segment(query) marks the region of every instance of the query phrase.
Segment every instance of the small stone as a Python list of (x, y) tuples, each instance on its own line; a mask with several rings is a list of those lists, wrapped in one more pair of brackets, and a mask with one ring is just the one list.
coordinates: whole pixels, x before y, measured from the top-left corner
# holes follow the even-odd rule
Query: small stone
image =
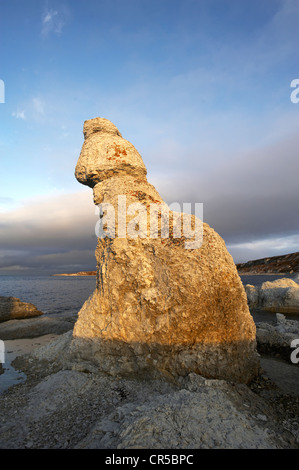
[(268, 421), (268, 419), (265, 415), (259, 414), (257, 415), (257, 419), (258, 419), (262, 421), (266, 421), (264, 422)]

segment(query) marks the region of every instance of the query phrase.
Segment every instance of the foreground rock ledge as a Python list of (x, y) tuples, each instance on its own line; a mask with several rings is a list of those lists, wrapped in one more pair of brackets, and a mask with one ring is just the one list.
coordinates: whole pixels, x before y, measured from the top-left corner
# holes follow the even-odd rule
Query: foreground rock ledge
[[(69, 350), (71, 359), (77, 362), (79, 367), (104, 372), (110, 375), (161, 376), (171, 377), (184, 375), (193, 372), (212, 378), (218, 378), (247, 383), (258, 374), (259, 362), (256, 350), (256, 329), (248, 308), (246, 294), (234, 263), (221, 237), (208, 224), (203, 224), (203, 242), (200, 248), (186, 250), (183, 239), (167, 238), (152, 238), (146, 234), (145, 238), (99, 238), (96, 251), (97, 267), (97, 284), (95, 292), (83, 305), (75, 325)], [(132, 144), (122, 138), (117, 128), (109, 120), (97, 118), (84, 122), (85, 141), (76, 168), (76, 177), (80, 182), (93, 188), (95, 204), (111, 203), (117, 211), (116, 201), (119, 195), (126, 196), (126, 205), (141, 201), (149, 212), (150, 204), (165, 204), (156, 189), (146, 180), (146, 169), (141, 157)], [(174, 230), (175, 213), (170, 212), (173, 216), (173, 225), (169, 231)]]

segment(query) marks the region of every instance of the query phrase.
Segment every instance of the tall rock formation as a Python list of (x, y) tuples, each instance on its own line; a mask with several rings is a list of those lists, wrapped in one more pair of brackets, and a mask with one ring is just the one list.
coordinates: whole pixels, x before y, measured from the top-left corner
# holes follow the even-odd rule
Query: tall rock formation
[[(247, 383), (258, 373), (259, 364), (256, 348), (256, 329), (248, 308), (246, 295), (233, 260), (220, 236), (206, 224), (202, 224), (194, 215), (180, 219), (180, 214), (170, 211), (167, 219), (164, 212), (168, 208), (155, 188), (147, 181), (146, 168), (140, 155), (132, 144), (123, 139), (117, 128), (109, 120), (97, 118), (84, 122), (84, 141), (75, 174), (78, 181), (93, 188), (94, 202), (102, 208), (100, 233), (96, 250), (97, 268), (97, 289), (83, 305), (74, 328), (70, 349), (72, 357), (83, 367), (96, 369), (111, 375), (168, 376), (185, 375), (192, 371), (211, 378), (218, 378)], [(184, 224), (187, 219), (191, 224), (187, 230)]]

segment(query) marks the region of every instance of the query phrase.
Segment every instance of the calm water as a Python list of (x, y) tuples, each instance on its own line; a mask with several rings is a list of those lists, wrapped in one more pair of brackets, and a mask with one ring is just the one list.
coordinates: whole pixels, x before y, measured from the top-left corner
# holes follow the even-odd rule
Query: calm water
[[(60, 276), (0, 276), (0, 295), (5, 296), (13, 296), (18, 298), (23, 301), (33, 303), (38, 309), (47, 314), (62, 313), (77, 313), (80, 309), (85, 301), (95, 289), (96, 281), (95, 276), (80, 276), (76, 277)], [(244, 285), (248, 284), (259, 285), (268, 280), (272, 281), (279, 278), (288, 277), (292, 279), (293, 275), (242, 275), (241, 279)], [(275, 319), (275, 314), (267, 312), (256, 312), (252, 311), (253, 318), (257, 321), (271, 321)], [(293, 315), (288, 318), (299, 319), (299, 315)]]
[[(16, 297), (23, 301), (32, 303), (41, 311), (46, 314), (70, 313), (74, 314), (78, 313), (86, 299), (91, 295), (95, 288), (96, 280), (95, 276), (78, 277), (58, 276), (0, 276), (0, 296), (11, 296)], [(0, 394), (13, 385), (23, 382), (26, 378), (25, 374), (19, 371), (15, 370), (11, 363), (14, 356), (13, 351), (8, 346), (5, 352), (5, 360), (4, 367), (5, 371), (0, 377)], [(9, 340), (6, 344), (9, 344)]]
[(21, 301), (33, 303), (39, 310), (46, 314), (63, 313), (75, 313), (79, 311), (83, 304), (95, 289), (96, 281), (96, 276), (81, 276), (76, 277), (60, 276), (0, 276), (0, 296), (11, 296), (19, 298)]

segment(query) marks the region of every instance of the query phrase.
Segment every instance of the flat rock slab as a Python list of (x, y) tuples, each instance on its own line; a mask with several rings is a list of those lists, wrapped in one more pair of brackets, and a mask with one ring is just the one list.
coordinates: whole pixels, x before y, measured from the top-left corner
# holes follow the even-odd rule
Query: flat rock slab
[(49, 334), (62, 334), (72, 329), (73, 327), (73, 322), (69, 319), (60, 318), (47, 316), (42, 316), (42, 317), (30, 319), (18, 320), (11, 320), (0, 324), (0, 340), (10, 340), (24, 338), (32, 338), (41, 336)]

